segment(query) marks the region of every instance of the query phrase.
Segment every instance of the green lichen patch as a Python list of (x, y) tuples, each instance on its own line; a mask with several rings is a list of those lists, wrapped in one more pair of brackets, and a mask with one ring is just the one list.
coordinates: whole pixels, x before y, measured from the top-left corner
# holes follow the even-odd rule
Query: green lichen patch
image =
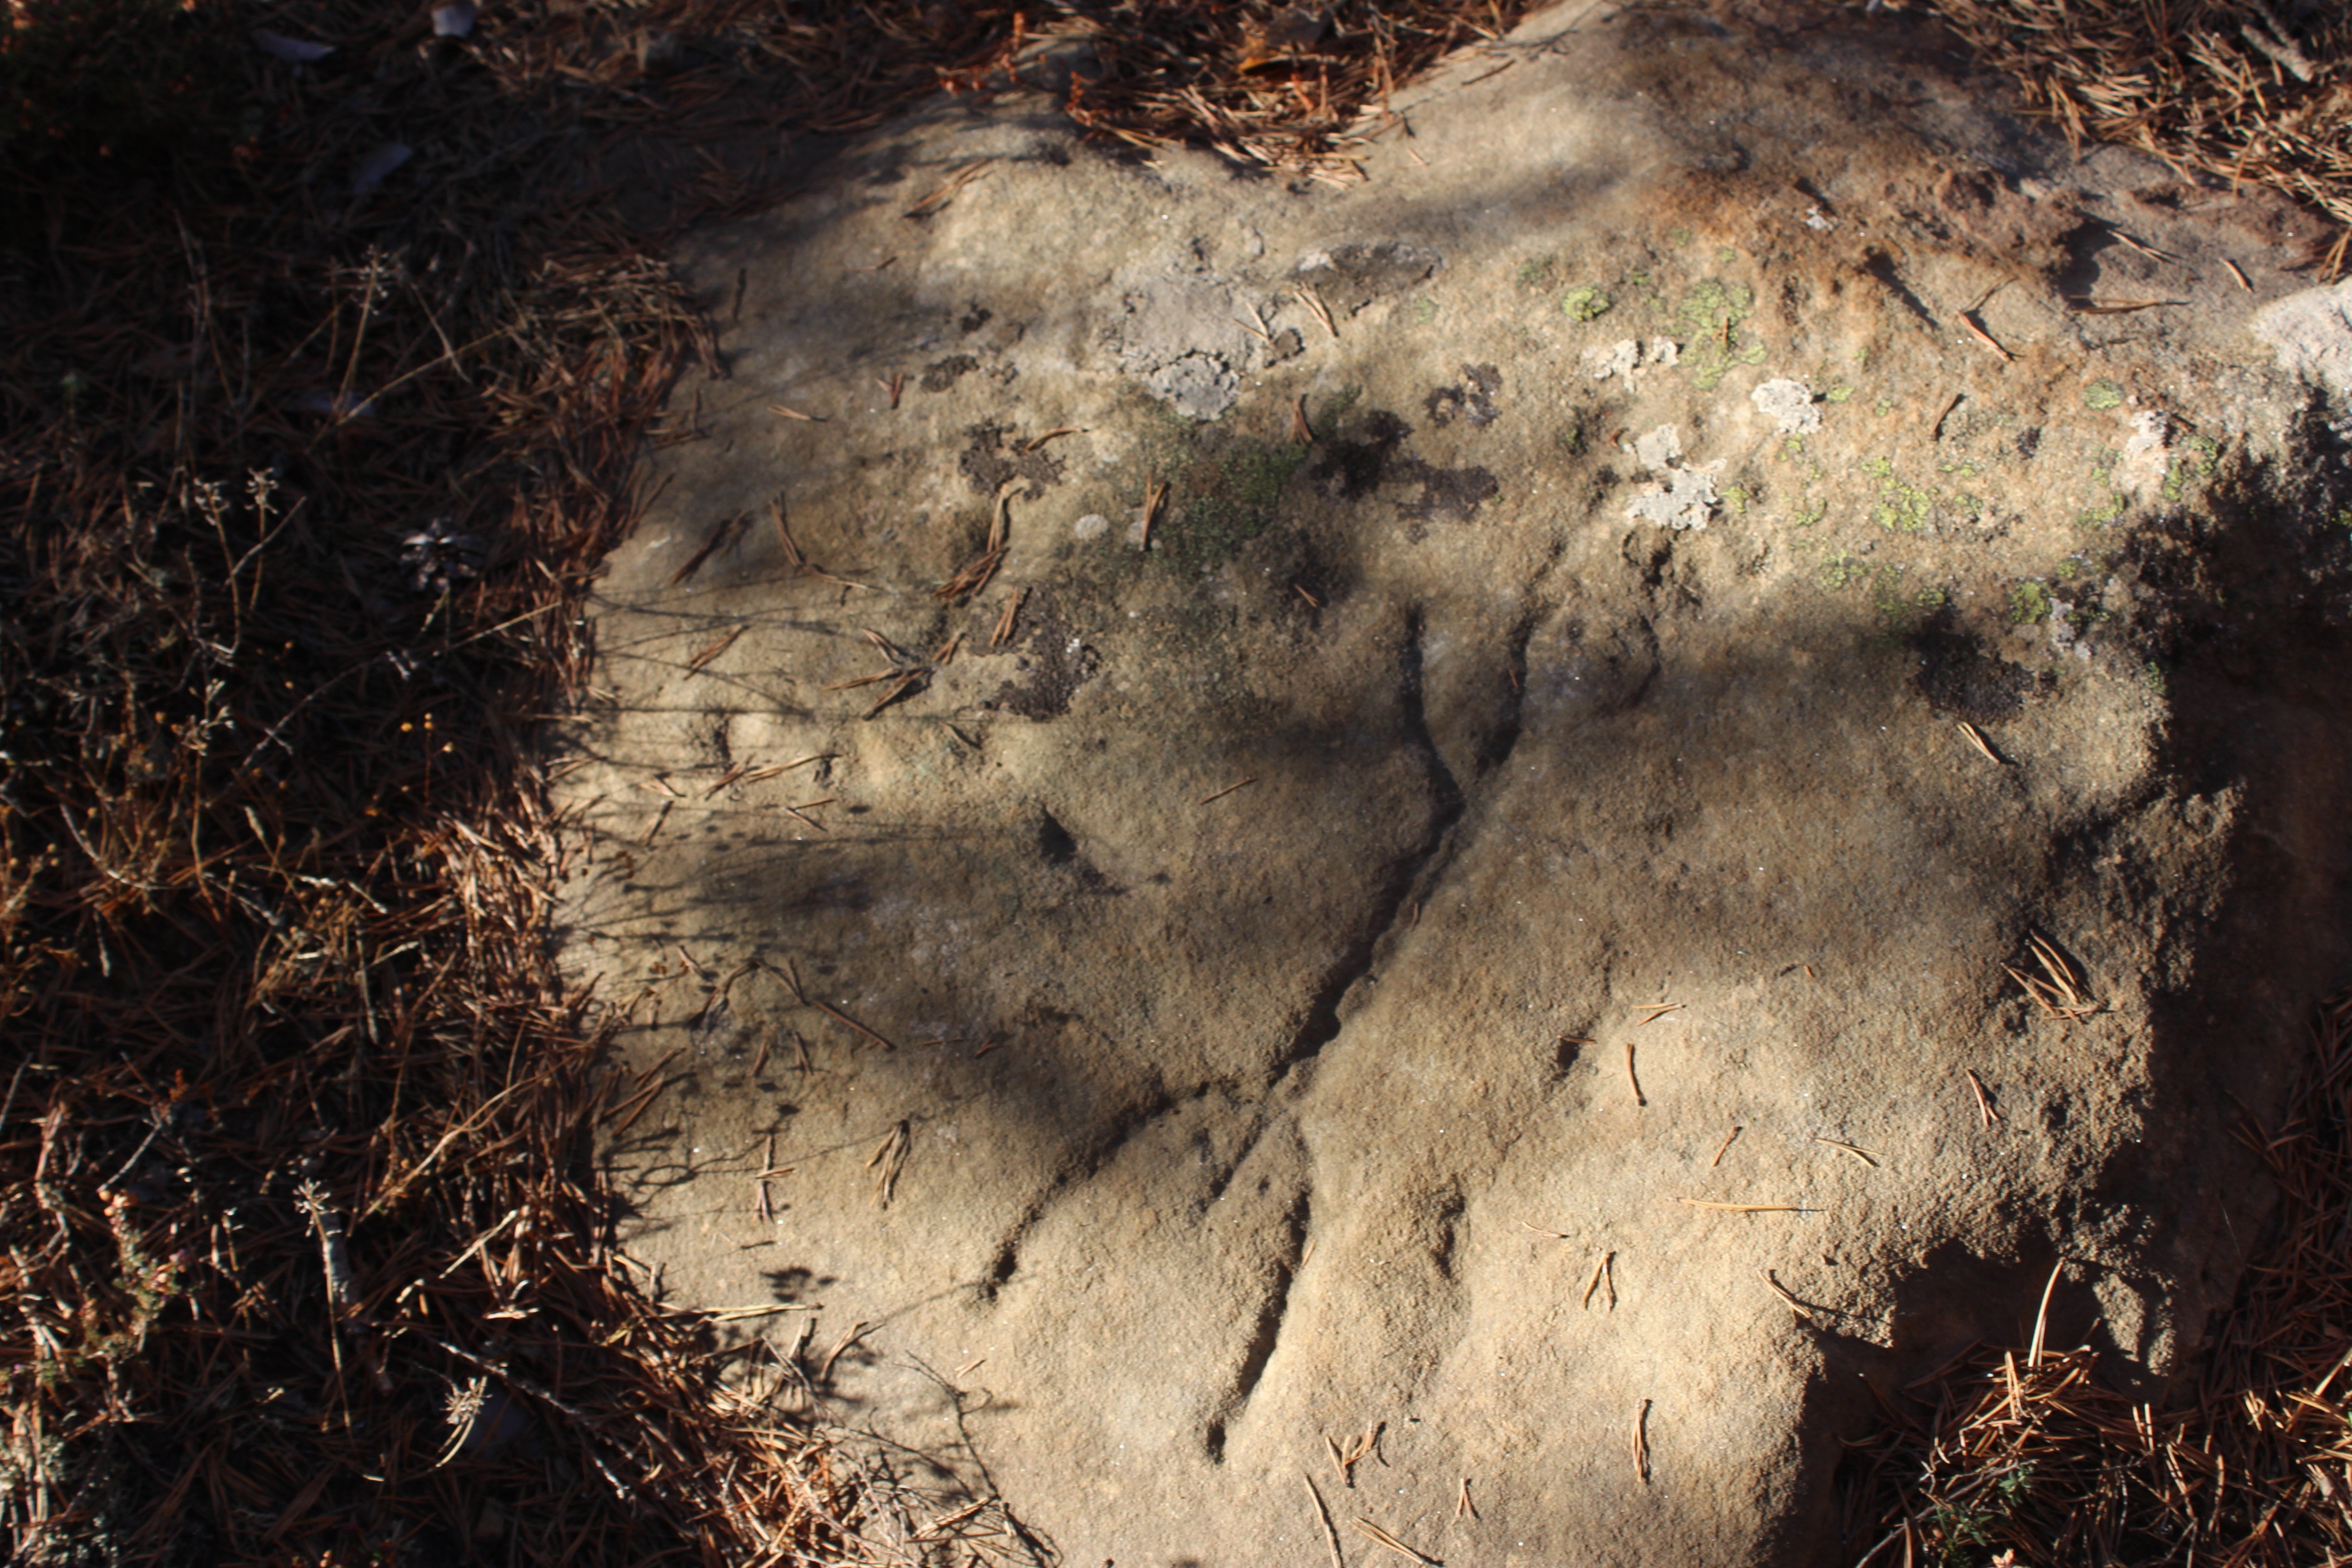
[(2039, 623), (2048, 618), (2053, 607), (2053, 600), (2046, 585), (2037, 581), (2029, 580), (2018, 583), (2011, 590), (2007, 616), (2012, 625), (2023, 626)]
[(2085, 406), (2097, 411), (2112, 410), (2121, 405), (2125, 399), (2122, 387), (2114, 379), (2103, 377), (2090, 384), (2084, 390), (2082, 397)]
[(2118, 492), (2111, 495), (2101, 506), (2087, 510), (2076, 518), (2076, 526), (2085, 530), (2095, 531), (2107, 529), (2121, 521), (2128, 510), (2128, 498)]
[(1898, 479), (1889, 478), (1882, 487), (1880, 497), (1874, 509), (1874, 517), (1881, 528), (1890, 531), (1917, 533), (1927, 531), (1935, 521), (1937, 498), (1934, 492), (1909, 484)]
[(2163, 496), (2168, 501), (2181, 501), (2192, 487), (2210, 479), (2218, 469), (2220, 458), (2220, 444), (2210, 437), (2194, 436), (2182, 444), (2180, 452), (2169, 465), (2161, 487)]
[[(1275, 523), (1284, 490), (1308, 453), (1304, 445), (1259, 441), (1225, 427), (1167, 416), (1155, 419), (1142, 444), (1143, 473), (1129, 487), (1129, 505), (1143, 506), (1151, 482), (1169, 486), (1166, 510), (1152, 530), (1152, 560), (1191, 573), (1215, 567)], [(1354, 398), (1344, 391), (1328, 407), (1311, 411), (1317, 427), (1328, 429)]]
[(1857, 557), (1839, 553), (1824, 558), (1816, 568), (1816, 581), (1825, 592), (1838, 593), (1868, 576), (1868, 564)]
[(1754, 309), (1754, 290), (1744, 283), (1707, 278), (1701, 280), (1674, 306), (1675, 325), (1685, 339), (1681, 361), (1698, 390), (1712, 391), (1734, 366), (1762, 364), (1768, 352), (1763, 342), (1742, 329)]
[(1561, 309), (1570, 319), (1581, 322), (1589, 322), (1608, 312), (1613, 307), (1613, 300), (1606, 290), (1597, 285), (1583, 285), (1570, 289), (1562, 297)]

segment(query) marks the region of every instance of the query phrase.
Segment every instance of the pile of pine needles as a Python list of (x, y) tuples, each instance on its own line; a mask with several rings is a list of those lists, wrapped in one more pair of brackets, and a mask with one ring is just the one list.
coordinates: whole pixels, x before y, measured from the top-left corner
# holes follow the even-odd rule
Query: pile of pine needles
[(2340, 274), (2352, 232), (2352, 10), (2316, 0), (1917, 0), (1953, 29), (1979, 61), (2013, 75), (2027, 104), (2056, 120), (2073, 142), (2099, 142), (2137, 148), (2201, 180), (2269, 186), (2311, 205), (2346, 227), (2327, 262), (2329, 275)]
[(2050, 1347), (2040, 1327), (2029, 1347), (1982, 1352), (1911, 1392), (1926, 1402), (1909, 1411), (1890, 1405), (1891, 1426), (1853, 1459), (1847, 1537), (1862, 1547), (1855, 1565), (1900, 1563), (2214, 1563), (2246, 1568), (2291, 1568), (2352, 1558), (2352, 1268), (2344, 1246), (2352, 1209), (2352, 992), (2317, 1010), (2313, 1060), (2279, 1129), (2242, 1128), (2283, 1194), (2273, 1238), (2253, 1263), (2207, 1359), (2194, 1401), (2168, 1409), (2130, 1402), (2099, 1382), (2096, 1351)]

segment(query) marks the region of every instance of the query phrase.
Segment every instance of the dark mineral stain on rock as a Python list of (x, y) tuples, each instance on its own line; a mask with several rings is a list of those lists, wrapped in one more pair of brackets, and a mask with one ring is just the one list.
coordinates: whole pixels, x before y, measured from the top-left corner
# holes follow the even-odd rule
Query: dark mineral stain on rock
[(1042, 496), (1046, 487), (1061, 482), (1064, 464), (1048, 450), (1027, 451), (1006, 427), (985, 423), (969, 428), (970, 444), (959, 460), (959, 468), (979, 495), (992, 499), (1009, 479), (1027, 480), (1025, 493), (1028, 500)]
[(1421, 520), (1465, 521), (1472, 520), (1479, 504), (1499, 493), (1499, 484), (1492, 473), (1483, 468), (1441, 468), (1408, 456), (1392, 464), (1388, 479), (1397, 483), (1419, 485), (1421, 492), (1417, 499), (1397, 500), (1399, 512)]
[(979, 369), (979, 361), (973, 355), (957, 354), (938, 361), (927, 367), (919, 382), (922, 390), (934, 393), (950, 390), (961, 376)]
[(1913, 678), (1922, 694), (1937, 712), (1953, 714), (1974, 722), (1994, 722), (2015, 716), (2035, 681), (2026, 669), (1985, 653), (1974, 640), (1946, 626), (1933, 626), (1915, 638), (1912, 646), (1918, 663)]
[(1412, 429), (1395, 415), (1384, 410), (1373, 410), (1365, 417), (1360, 439), (1334, 440), (1311, 470), (1319, 490), (1331, 499), (1354, 500), (1370, 493), (1384, 479), (1398, 447), (1411, 434)]
[(1460, 417), (1474, 427), (1484, 427), (1498, 416), (1495, 398), (1503, 382), (1498, 367), (1492, 364), (1463, 365), (1465, 384), (1433, 388), (1425, 401), (1425, 410), (1432, 426), (1442, 427)]
[[(1021, 679), (1002, 683), (995, 694), (982, 704), (983, 710), (999, 710), (1034, 720), (1052, 720), (1066, 712), (1075, 692), (1100, 668), (1100, 656), (1056, 614), (1049, 595), (1042, 590), (1031, 599), (1026, 619), (1031, 628), (1015, 663)], [(1045, 836), (1041, 831), (1040, 850), (1049, 850)]]

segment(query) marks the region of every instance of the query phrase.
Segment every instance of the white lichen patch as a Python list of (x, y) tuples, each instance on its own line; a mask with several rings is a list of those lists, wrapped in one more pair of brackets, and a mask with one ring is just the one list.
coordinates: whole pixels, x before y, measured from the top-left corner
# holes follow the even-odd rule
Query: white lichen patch
[(1664, 424), (1634, 438), (1634, 456), (1654, 475), (1654, 481), (1628, 501), (1629, 514), (1636, 520), (1650, 521), (1678, 530), (1698, 530), (1706, 528), (1709, 513), (1722, 502), (1715, 477), (1723, 466), (1720, 461), (1696, 468), (1683, 466), (1683, 449), (1676, 426)]
[(1636, 457), (1645, 468), (1654, 472), (1663, 472), (1679, 464), (1683, 452), (1677, 426), (1670, 424), (1658, 426), (1636, 437), (1633, 449)]
[(1622, 375), (1630, 390), (1636, 384), (1637, 372), (1643, 369), (1674, 367), (1679, 361), (1680, 346), (1671, 338), (1660, 336), (1644, 343), (1637, 340), (1623, 340), (1613, 344), (1584, 350), (1580, 358), (1583, 370), (1591, 380), (1606, 381)]
[(1758, 411), (1774, 420), (1777, 435), (1809, 435), (1821, 430), (1822, 416), (1814, 392), (1801, 381), (1779, 377), (1758, 385), (1749, 395)]

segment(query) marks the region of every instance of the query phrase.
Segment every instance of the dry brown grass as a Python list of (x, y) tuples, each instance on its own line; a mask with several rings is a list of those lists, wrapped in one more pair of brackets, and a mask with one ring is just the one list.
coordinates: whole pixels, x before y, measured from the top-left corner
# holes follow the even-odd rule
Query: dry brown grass
[(1983, 1352), (1918, 1390), (1916, 1405), (1891, 1409), (1888, 1430), (1853, 1458), (1847, 1533), (1860, 1563), (2229, 1563), (2240, 1568), (2294, 1568), (2352, 1557), (2352, 1272), (2343, 1245), (2352, 1209), (2352, 992), (2317, 1010), (2313, 1062), (2280, 1128), (2242, 1128), (2283, 1192), (2273, 1239), (2252, 1264), (2190, 1400), (2173, 1409), (2134, 1404), (2102, 1384), (2095, 1351), (2040, 1345)]
[[(1913, 0), (1950, 26), (1979, 61), (2013, 75), (2027, 104), (2055, 120), (2074, 142), (2104, 142), (2137, 148), (2195, 177), (2272, 186), (2325, 213), (2352, 234), (2352, 14), (2340, 5), (2265, 0)], [(2343, 270), (2345, 247), (2340, 239), (2327, 260), (2331, 276)]]

